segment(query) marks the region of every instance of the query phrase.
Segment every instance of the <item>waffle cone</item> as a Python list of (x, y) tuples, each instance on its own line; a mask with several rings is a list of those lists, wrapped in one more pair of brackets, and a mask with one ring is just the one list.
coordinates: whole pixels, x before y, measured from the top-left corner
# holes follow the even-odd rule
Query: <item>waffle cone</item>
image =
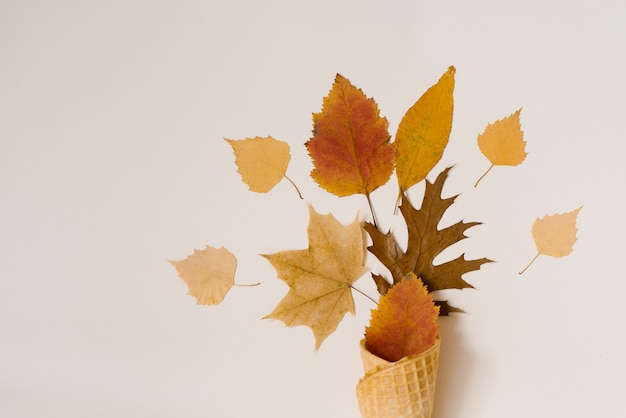
[(360, 346), (361, 356), (365, 372), (364, 377), (357, 383), (357, 396), (360, 409), (363, 418), (430, 418), (432, 413), (440, 347), (440, 338), (438, 335), (433, 346), (424, 352), (418, 355), (406, 357), (396, 362), (389, 362), (374, 355), (367, 350), (365, 340), (361, 340)]

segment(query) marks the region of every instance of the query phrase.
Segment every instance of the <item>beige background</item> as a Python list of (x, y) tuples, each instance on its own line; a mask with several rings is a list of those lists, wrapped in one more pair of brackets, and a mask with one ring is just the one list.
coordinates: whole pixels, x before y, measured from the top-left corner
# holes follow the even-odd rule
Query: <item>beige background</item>
[[(230, 148), (223, 139), (270, 134), (291, 144), (293, 159), (288, 173), (319, 212), (332, 212), (345, 223), (367, 208), (362, 197), (337, 199), (318, 189), (308, 176), (311, 165), (303, 145), (311, 133), (311, 112), (317, 112), (338, 71), (376, 99), (393, 132), (406, 109), (451, 65), (457, 66), (455, 119), (450, 145), (438, 169), (455, 164), (445, 192), (461, 194), (445, 221), (483, 221), (449, 255), (487, 256), (497, 261), (466, 277), (477, 289), (449, 293), (453, 301), (468, 312), (442, 321), (443, 346), (435, 418), (566, 417), (625, 416), (626, 368), (625, 282), (620, 271), (625, 237), (624, 151), (626, 103), (623, 7), (618, 1), (497, 2), (493, 1), (335, 1), (4, 1), (0, 1), (0, 402), (1, 417), (359, 417), (354, 387), (362, 373), (357, 347), (373, 304), (356, 294), (357, 316), (346, 318), (316, 354), (311, 330), (303, 327), (287, 329), (279, 321), (262, 321), (288, 290), (261, 254), (306, 246), (307, 210), (286, 181), (266, 196), (249, 192), (236, 173)], [(219, 307), (197, 306), (167, 259), (181, 259), (206, 244), (227, 247), (239, 257), (238, 282), (263, 282), (258, 288), (234, 288)], [(494, 169), (476, 190), (472, 184), (489, 165), (474, 142), (486, 124), (520, 109), (529, 158), (520, 167)], [(562, 259), (541, 258), (521, 277), (517, 273), (536, 253), (529, 229), (535, 217), (580, 207), (578, 242), (572, 255)], [(393, 184), (375, 194), (377, 208), (387, 226), (395, 222), (390, 210), (395, 191)], [(356, 285), (373, 296), (371, 280), (365, 276)], [(417, 202), (421, 198), (419, 186), (410, 192)]]

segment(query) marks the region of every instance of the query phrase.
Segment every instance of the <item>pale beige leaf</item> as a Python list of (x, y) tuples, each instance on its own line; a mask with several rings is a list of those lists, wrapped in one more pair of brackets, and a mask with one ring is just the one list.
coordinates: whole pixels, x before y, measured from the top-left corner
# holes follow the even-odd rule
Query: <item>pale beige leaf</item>
[(198, 304), (211, 305), (219, 304), (224, 298), (227, 293), (234, 284), (234, 279), (237, 262), (235, 256), (223, 247), (219, 249), (208, 246), (202, 250), (195, 250), (193, 254), (180, 261), (169, 261), (176, 269), (180, 277), (186, 284), (189, 290), (188, 294), (196, 298)]
[(573, 246), (577, 239), (576, 234), (578, 230), (576, 226), (577, 215), (582, 208), (582, 206), (572, 211), (562, 214), (548, 215), (542, 218), (537, 218), (533, 224), (532, 229), (532, 234), (538, 251), (536, 255), (525, 268), (522, 269), (519, 274), (524, 273), (534, 262), (540, 255), (546, 255), (554, 257), (563, 257), (569, 255), (573, 250)]
[(265, 193), (269, 191), (279, 182), (285, 177), (286, 171), (291, 158), (289, 145), (285, 141), (280, 141), (269, 136), (263, 137), (247, 138), (243, 140), (235, 140), (225, 139), (232, 147), (236, 157), (235, 161), (242, 179), (249, 187), (252, 192)]
[(365, 240), (364, 233), (357, 217), (351, 225), (344, 226), (331, 215), (321, 215), (310, 208), (310, 218), (308, 230), (309, 242), (309, 249), (285, 251), (265, 256), (276, 269), (279, 278), (289, 286), (289, 292), (266, 318), (280, 319), (288, 326), (304, 325), (311, 328), (315, 336), (317, 349), (328, 336), (333, 333), (346, 313), (354, 313), (354, 303), (351, 292), (351, 284), (365, 273)]
[(563, 257), (569, 255), (573, 250), (573, 246), (576, 241), (576, 232), (577, 234), (576, 222), (577, 216), (582, 207), (579, 207), (573, 211), (561, 214), (548, 215), (535, 221), (532, 228), (532, 233), (537, 249), (540, 254), (556, 257)]

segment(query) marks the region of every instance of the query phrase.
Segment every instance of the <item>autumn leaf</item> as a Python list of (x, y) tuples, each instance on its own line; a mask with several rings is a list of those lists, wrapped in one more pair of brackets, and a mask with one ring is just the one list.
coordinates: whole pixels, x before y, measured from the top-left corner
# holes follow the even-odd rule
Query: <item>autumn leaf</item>
[(435, 305), (439, 308), (439, 315), (442, 316), (448, 316), (452, 313), (461, 313), (465, 312), (461, 309), (450, 305), (448, 301), (434, 301)]
[(196, 298), (198, 304), (211, 305), (219, 304), (224, 298), (227, 293), (234, 284), (234, 279), (237, 262), (235, 256), (225, 248), (218, 249), (209, 246), (202, 250), (195, 250), (193, 254), (181, 261), (169, 261), (176, 269), (180, 277), (186, 284), (189, 290), (188, 294)]
[(483, 133), (479, 135), (477, 140), (480, 150), (488, 159), (492, 163), (489, 168), (478, 180), (475, 184), (475, 188), (478, 184), (493, 167), (497, 165), (503, 166), (516, 166), (522, 163), (525, 159), (527, 154), (525, 150), (526, 143), (523, 139), (523, 132), (520, 125), (520, 114), (522, 109), (520, 108), (514, 114), (488, 125)]
[(310, 218), (308, 229), (309, 249), (286, 251), (263, 256), (269, 260), (276, 270), (279, 278), (290, 287), (287, 294), (270, 314), (265, 317), (282, 320), (287, 326), (306, 325), (312, 329), (316, 342), (316, 351), (327, 337), (332, 334), (346, 313), (354, 314), (354, 304), (351, 292), (351, 285), (366, 271), (365, 262), (365, 236), (357, 218), (348, 226), (341, 225), (332, 215), (320, 215), (309, 206)]
[(533, 224), (532, 229), (532, 233), (538, 252), (536, 256), (531, 261), (520, 273), (521, 274), (541, 255), (546, 255), (560, 258), (569, 255), (573, 250), (573, 246), (577, 239), (576, 234), (578, 230), (576, 226), (577, 215), (582, 208), (582, 206), (572, 211), (560, 214), (548, 215), (542, 218), (537, 218)]
[[(452, 260), (435, 265), (433, 260), (448, 247), (466, 238), (465, 230), (480, 224), (479, 222), (467, 222), (461, 221), (439, 230), (438, 226), (447, 209), (453, 204), (457, 196), (442, 198), (441, 193), (450, 168), (447, 168), (439, 174), (434, 183), (426, 182), (422, 205), (419, 210), (415, 209), (404, 196), (399, 208), (408, 228), (408, 241), (405, 253), (392, 233), (383, 233), (371, 223), (364, 223), (364, 228), (372, 238), (372, 245), (368, 248), (392, 274), (394, 284), (398, 283), (411, 272), (422, 280), (430, 292), (446, 289), (460, 289), (473, 287), (462, 278), (463, 274), (479, 269), (481, 265), (492, 261), (486, 258), (467, 260), (463, 254)], [(440, 314), (459, 310), (442, 301), (437, 303), (446, 308)], [(377, 284), (378, 288), (383, 287)]]
[(376, 309), (372, 311), (371, 321), (365, 332), (365, 336), (367, 348), (372, 354), (391, 362), (397, 361), (404, 357), (422, 353), (434, 344), (438, 331), (437, 319), (439, 311), (421, 280), (420, 281), (413, 273), (391, 288), (385, 296), (381, 297)]
[(385, 117), (380, 117), (378, 107), (374, 100), (366, 97), (362, 91), (351, 84), (349, 80), (338, 74), (328, 95), (323, 101), (322, 111), (313, 115), (313, 137), (305, 144), (314, 164), (311, 176), (322, 188), (340, 197), (355, 194), (363, 194), (367, 196), (378, 187), (386, 183), (392, 174), (394, 166), (394, 146), (389, 142), (388, 123)]
[(441, 158), (448, 142), (452, 126), (453, 106), (453, 97), (455, 68), (451, 66), (442, 76), (437, 83), (428, 89), (412, 107), (408, 110), (399, 124), (395, 139), (396, 149), (396, 170), (401, 193), (424, 179)]
[(286, 171), (291, 158), (289, 145), (286, 142), (277, 140), (270, 136), (264, 137), (247, 138), (243, 140), (237, 140), (225, 139), (232, 147), (236, 157), (235, 161), (242, 179), (249, 187), (251, 191), (262, 193), (267, 193), (285, 177), (296, 189), (301, 198), (302, 198), (298, 189), (291, 179), (286, 176)]

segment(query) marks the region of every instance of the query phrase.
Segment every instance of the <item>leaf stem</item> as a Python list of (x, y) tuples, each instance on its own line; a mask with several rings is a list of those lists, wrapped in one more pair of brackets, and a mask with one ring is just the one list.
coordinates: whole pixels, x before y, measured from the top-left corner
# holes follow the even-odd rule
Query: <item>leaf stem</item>
[(354, 285), (349, 285), (351, 289), (352, 289), (364, 296), (374, 303), (377, 304), (378, 302), (368, 295), (359, 289), (353, 286)]
[(258, 283), (246, 284), (233, 283), (233, 286), (244, 287), (252, 287), (257, 286), (261, 284), (260, 282), (256, 282)]
[(524, 269), (519, 272), (518, 274), (522, 274), (532, 265), (535, 260), (539, 257), (540, 253), (537, 253), (537, 254)]
[(394, 206), (394, 215), (396, 215), (403, 195), (403, 193), (401, 188), (399, 188), (399, 192), (396, 200)]
[(300, 199), (303, 200), (303, 197), (299, 189), (295, 183), (286, 175), (284, 175), (284, 178), (290, 182), (293, 186), (297, 192), (299, 196)]
[(494, 166), (494, 164), (492, 164), (489, 168), (476, 182), (474, 186), (476, 188), (478, 184), (489, 172)]
[(372, 215), (373, 223), (376, 228), (378, 228), (378, 224), (377, 219), (372, 202), (369, 193), (367, 193), (366, 196), (370, 211)]

